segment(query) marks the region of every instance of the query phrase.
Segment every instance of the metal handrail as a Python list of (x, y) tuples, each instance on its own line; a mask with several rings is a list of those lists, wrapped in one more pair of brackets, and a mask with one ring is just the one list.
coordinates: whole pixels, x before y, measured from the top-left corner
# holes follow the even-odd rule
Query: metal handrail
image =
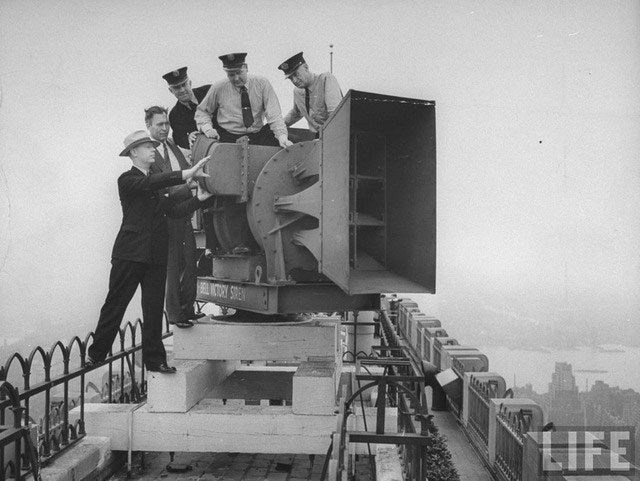
[[(17, 401), (19, 409), (18, 421), (20, 428), (26, 432), (37, 431), (35, 442), (38, 464), (44, 465), (85, 437), (85, 396), (90, 387), (96, 391), (102, 403), (138, 403), (146, 397), (145, 371), (143, 367), (137, 372), (136, 353), (142, 349), (142, 337), (143, 323), (139, 318), (132, 322), (128, 322), (119, 329), (119, 335), (114, 343), (120, 349), (114, 353), (113, 346), (105, 362), (98, 366), (86, 367), (87, 350), (94, 333), (90, 333), (82, 340), (76, 335), (66, 344), (58, 340), (47, 350), (40, 346), (34, 347), (26, 357), (17, 352), (12, 354), (0, 368), (0, 381), (14, 389), (14, 395), (0, 395), (0, 424), (5, 425), (6, 410), (15, 411)], [(103, 390), (91, 382), (87, 383), (85, 377), (90, 371), (106, 369), (108, 376)], [(15, 461), (5, 462), (5, 447), (0, 437), (0, 464), (2, 471), (1, 481), (8, 471), (15, 472)], [(172, 336), (165, 312), (163, 339)], [(74, 423), (69, 420), (69, 410), (79, 408), (79, 417)], [(8, 382), (22, 377), (20, 389), (14, 387)], [(51, 397), (56, 389), (62, 389), (61, 399), (55, 400)], [(71, 393), (70, 384), (78, 379), (79, 389)], [(62, 373), (58, 375), (52, 374), (61, 366)], [(23, 453), (22, 466), (28, 461)], [(43, 406), (39, 401), (43, 395), (44, 401)], [(35, 408), (36, 404), (40, 405), (40, 411)]]
[[(427, 434), (430, 419), (428, 415), (424, 383), (424, 376), (419, 365), (410, 356), (406, 348), (402, 347), (396, 330), (400, 329), (392, 321), (396, 316), (388, 316), (386, 311), (379, 311), (380, 331), (383, 345), (372, 347), (375, 355), (356, 359), (366, 369), (367, 364), (384, 366), (383, 374), (356, 374), (358, 388), (347, 398), (341, 400), (336, 432), (332, 436), (332, 441), (325, 459), (321, 480), (325, 480), (325, 474), (330, 481), (347, 479), (348, 473), (346, 454), (347, 447), (350, 442), (360, 442), (382, 444), (402, 444), (402, 456), (409, 478), (418, 481), (426, 479), (425, 464), (427, 446), (431, 441)], [(377, 412), (375, 425), (368, 429), (364, 412), (365, 431), (348, 431), (348, 417), (355, 412), (354, 404), (364, 392), (377, 386)], [(387, 404), (398, 408), (398, 434), (385, 432), (385, 409)], [(416, 421), (420, 423), (416, 430)], [(360, 381), (366, 381), (361, 386)]]

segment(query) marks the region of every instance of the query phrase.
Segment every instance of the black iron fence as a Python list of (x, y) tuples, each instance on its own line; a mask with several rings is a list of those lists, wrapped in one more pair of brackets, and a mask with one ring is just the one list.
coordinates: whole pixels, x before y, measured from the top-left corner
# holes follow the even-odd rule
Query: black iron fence
[[(58, 340), (48, 350), (38, 345), (26, 356), (14, 352), (0, 368), (0, 463), (2, 470), (0, 481), (10, 478), (20, 481), (26, 474), (32, 473), (37, 480), (38, 466), (46, 464), (85, 436), (84, 409), (85, 401), (109, 403), (139, 403), (146, 397), (145, 372), (142, 361), (142, 321), (138, 319), (122, 326), (105, 363), (91, 368), (86, 367), (87, 349), (94, 336), (92, 332), (83, 340), (76, 336), (66, 344)], [(5, 422), (8, 411), (13, 414), (13, 424), (9, 427)], [(171, 337), (166, 316), (164, 338)], [(74, 420), (70, 419), (70, 412), (75, 409)]]
[(496, 466), (505, 479), (512, 481), (520, 481), (523, 477), (523, 448), (525, 435), (530, 430), (532, 418), (532, 414), (522, 409), (516, 412), (509, 410), (507, 406), (501, 406), (497, 414), (496, 433)]

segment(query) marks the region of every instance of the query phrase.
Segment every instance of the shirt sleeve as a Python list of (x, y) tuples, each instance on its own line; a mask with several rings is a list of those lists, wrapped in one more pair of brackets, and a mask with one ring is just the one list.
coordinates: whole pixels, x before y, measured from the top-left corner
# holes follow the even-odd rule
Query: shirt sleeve
[(294, 97), (293, 108), (285, 115), (284, 120), (284, 122), (286, 126), (290, 126), (294, 124), (302, 118), (302, 114), (299, 110), (295, 101), (295, 95), (294, 93)]
[(213, 129), (212, 116), (216, 109), (217, 105), (217, 93), (215, 87), (212, 86), (202, 101), (197, 107), (194, 117), (198, 130), (202, 132), (206, 129), (206, 125)]
[(283, 135), (287, 135), (287, 128), (283, 119), (279, 102), (275, 92), (269, 81), (265, 79), (263, 86), (263, 101), (266, 119), (276, 138), (277, 138)]
[(337, 107), (342, 99), (342, 93), (336, 77), (331, 74), (328, 74), (325, 80), (325, 102), (327, 110), (329, 114), (333, 112)]

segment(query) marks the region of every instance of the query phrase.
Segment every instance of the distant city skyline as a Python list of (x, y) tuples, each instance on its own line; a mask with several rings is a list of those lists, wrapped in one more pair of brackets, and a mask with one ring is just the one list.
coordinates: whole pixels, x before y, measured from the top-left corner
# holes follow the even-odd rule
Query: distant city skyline
[(545, 423), (553, 423), (554, 429), (563, 430), (569, 427), (583, 427), (587, 426), (609, 428), (617, 426), (634, 427), (635, 431), (635, 460), (640, 459), (640, 390), (628, 389), (621, 389), (616, 386), (612, 386), (600, 380), (595, 381), (589, 390), (579, 391), (573, 375), (573, 367), (570, 363), (557, 362), (549, 384), (549, 392), (543, 393), (536, 392), (530, 384), (514, 388), (515, 397), (529, 398), (538, 404), (543, 410), (545, 418)]
[[(115, 179), (129, 166), (118, 155), (124, 135), (144, 127), (143, 109), (154, 104), (170, 106), (175, 102), (160, 75), (187, 64), (195, 86), (225, 78), (217, 55), (247, 50), (250, 73), (269, 78), (285, 112), (292, 106), (292, 86), (276, 68), (286, 57), (303, 50), (313, 72), (329, 70), (329, 44), (334, 44), (333, 68), (343, 90), (354, 89), (436, 101), (437, 164), (437, 260), (435, 296), (414, 296), (425, 314), (439, 318), (459, 343), (477, 346), (489, 357), (489, 370), (546, 391), (556, 361), (567, 361), (577, 368), (608, 370), (604, 376), (574, 373), (578, 388), (600, 379), (610, 385), (640, 389), (640, 251), (637, 246), (640, 235), (640, 171), (637, 166), (640, 149), (640, 2), (629, 0), (612, 3), (595, 0), (516, 2), (425, 0), (322, 1), (286, 0), (264, 3), (223, 0), (107, 2), (8, 0), (0, 1), (0, 330), (8, 341), (0, 343), (0, 364), (16, 349), (27, 355), (36, 344), (48, 349), (54, 341), (82, 337), (94, 328), (107, 288), (111, 248), (121, 217)], [(131, 322), (141, 315), (137, 296), (124, 318)], [(625, 352), (599, 352), (596, 346), (620, 344)]]

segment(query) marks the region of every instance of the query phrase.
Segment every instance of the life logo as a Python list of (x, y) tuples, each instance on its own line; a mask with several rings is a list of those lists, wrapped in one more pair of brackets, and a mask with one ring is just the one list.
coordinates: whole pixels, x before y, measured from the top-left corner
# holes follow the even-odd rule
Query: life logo
[(541, 459), (540, 470), (540, 475), (585, 476), (604, 476), (608, 475), (633, 476), (636, 472), (634, 464), (635, 458), (635, 428), (631, 426), (588, 426), (583, 428), (575, 427), (556, 427), (555, 431), (548, 431), (542, 432), (540, 450)]

